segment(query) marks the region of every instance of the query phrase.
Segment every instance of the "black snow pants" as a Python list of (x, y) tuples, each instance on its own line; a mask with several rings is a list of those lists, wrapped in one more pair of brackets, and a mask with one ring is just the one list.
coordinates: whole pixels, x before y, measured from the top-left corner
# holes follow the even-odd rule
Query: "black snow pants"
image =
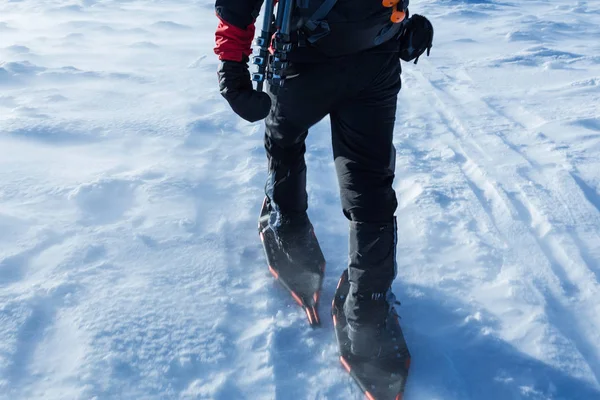
[(397, 53), (365, 52), (318, 63), (296, 63), (289, 74), (284, 86), (273, 100), (271, 111), (266, 120), (265, 146), (269, 162), (269, 176), (266, 186), (267, 197), (280, 213), (301, 213), (307, 210), (305, 142), (309, 129), (327, 115), (330, 116), (334, 160), (339, 184), (343, 212), (350, 222), (349, 243), (350, 258), (349, 273), (352, 291), (365, 293), (386, 292), (396, 275), (395, 253), (396, 241), (396, 227), (394, 213), (397, 207), (396, 195), (392, 187), (395, 165), (395, 150), (392, 143), (398, 93), (401, 87), (400, 62)]

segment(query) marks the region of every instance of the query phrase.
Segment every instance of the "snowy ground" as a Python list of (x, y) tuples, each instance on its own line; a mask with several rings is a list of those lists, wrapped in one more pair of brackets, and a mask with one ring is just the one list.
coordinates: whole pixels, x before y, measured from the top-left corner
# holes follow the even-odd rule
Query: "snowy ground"
[[(327, 318), (322, 329), (311, 331), (302, 312), (268, 275), (255, 227), (266, 173), (261, 124), (248, 124), (235, 117), (217, 92), (213, 43), (216, 20), (210, 0), (13, 0), (0, 2), (0, 399), (334, 399), (363, 398), (337, 361), (331, 322)], [(399, 275), (394, 288), (402, 304), (400, 312), (413, 359), (406, 400), (452, 399), (600, 399), (600, 5), (597, 1), (537, 0), (413, 0), (411, 10), (431, 16), (437, 35), (432, 57), (404, 68), (397, 124), (397, 190), (399, 197)], [(346, 223), (340, 211), (327, 125), (325, 120), (311, 132), (308, 157), (311, 215), (329, 264), (321, 303), (324, 317), (346, 259)]]

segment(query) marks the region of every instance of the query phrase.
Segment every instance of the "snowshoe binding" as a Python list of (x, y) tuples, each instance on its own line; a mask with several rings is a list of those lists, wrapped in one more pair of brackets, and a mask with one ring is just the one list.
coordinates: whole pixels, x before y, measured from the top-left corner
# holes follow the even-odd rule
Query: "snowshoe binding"
[[(337, 287), (332, 306), (332, 317), (342, 365), (356, 382), (369, 400), (402, 400), (404, 390), (410, 365), (410, 355), (399, 324), (397, 315), (392, 304), (384, 326), (380, 331), (364, 334), (352, 332), (344, 312), (344, 304), (350, 290), (350, 284), (347, 269), (342, 275)], [(370, 355), (363, 354), (366, 346), (370, 347)], [(353, 343), (353, 340), (359, 340), (363, 343)]]
[(306, 214), (298, 216), (292, 220), (281, 215), (276, 216), (276, 224), (268, 203), (268, 198), (263, 203), (258, 226), (260, 237), (262, 241), (270, 272), (304, 310), (311, 326), (316, 327), (320, 325), (320, 320), (317, 307), (325, 269), (325, 260), (311, 224)]

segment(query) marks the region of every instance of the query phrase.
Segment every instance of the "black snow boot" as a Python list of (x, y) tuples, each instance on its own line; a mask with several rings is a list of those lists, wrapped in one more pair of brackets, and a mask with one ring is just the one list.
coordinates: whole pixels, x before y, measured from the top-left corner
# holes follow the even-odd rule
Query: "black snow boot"
[(311, 223), (306, 213), (282, 213), (270, 205), (268, 199), (265, 199), (259, 220), (259, 231), (266, 255), (269, 271), (290, 293), (296, 302), (303, 307), (307, 315), (309, 324), (314, 327), (320, 325), (320, 320), (317, 310), (317, 305), (325, 269), (325, 261)]
[(390, 288), (386, 293), (373, 293), (368, 296), (360, 294), (347, 296), (344, 306), (346, 311), (356, 307), (371, 314), (372, 318), (354, 322), (347, 320), (347, 332), (352, 354), (362, 358), (385, 358), (392, 357), (409, 359), (409, 353), (394, 305), (398, 304)]
[[(391, 291), (377, 293), (354, 295), (350, 295), (350, 286), (348, 270), (345, 270), (341, 277), (336, 290), (332, 307), (333, 322), (339, 349), (341, 363), (363, 391), (369, 399), (401, 399), (404, 391), (410, 365), (410, 355), (403, 336), (394, 307), (395, 299)], [(362, 311), (371, 311), (374, 318), (362, 318), (352, 323), (345, 314), (353, 312), (354, 307), (358, 307)]]
[(395, 309), (396, 299), (391, 290), (391, 286), (396, 274), (396, 221), (393, 219), (386, 223), (350, 223), (350, 261), (348, 270), (349, 290), (343, 305), (343, 311), (346, 318), (348, 339), (350, 343), (351, 352), (356, 356), (369, 358), (378, 357), (408, 357), (408, 350), (398, 320), (398, 316)]
[(276, 241), (282, 253), (285, 254), (290, 262), (297, 265), (304, 265), (311, 264), (311, 260), (317, 259), (320, 252), (318, 243), (315, 239), (314, 229), (308, 217), (307, 213), (293, 213), (285, 214), (275, 211), (270, 211), (269, 226), (273, 232)]

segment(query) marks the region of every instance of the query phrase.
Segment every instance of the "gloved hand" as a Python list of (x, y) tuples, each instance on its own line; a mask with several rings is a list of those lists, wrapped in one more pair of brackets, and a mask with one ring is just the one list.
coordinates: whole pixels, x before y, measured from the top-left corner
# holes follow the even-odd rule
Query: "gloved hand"
[(404, 24), (404, 26), (398, 37), (399, 43), (400, 58), (405, 61), (410, 61), (415, 60), (414, 64), (417, 64), (419, 57), (427, 50), (427, 56), (429, 56), (433, 43), (434, 30), (432, 24), (426, 17), (414, 13)]
[(218, 70), (219, 87), (221, 95), (226, 99), (234, 112), (242, 118), (250, 122), (254, 122), (263, 119), (268, 115), (271, 105), (271, 101), (268, 95), (263, 92), (259, 92), (253, 89), (252, 83), (246, 59), (240, 62), (234, 61), (222, 60)]

